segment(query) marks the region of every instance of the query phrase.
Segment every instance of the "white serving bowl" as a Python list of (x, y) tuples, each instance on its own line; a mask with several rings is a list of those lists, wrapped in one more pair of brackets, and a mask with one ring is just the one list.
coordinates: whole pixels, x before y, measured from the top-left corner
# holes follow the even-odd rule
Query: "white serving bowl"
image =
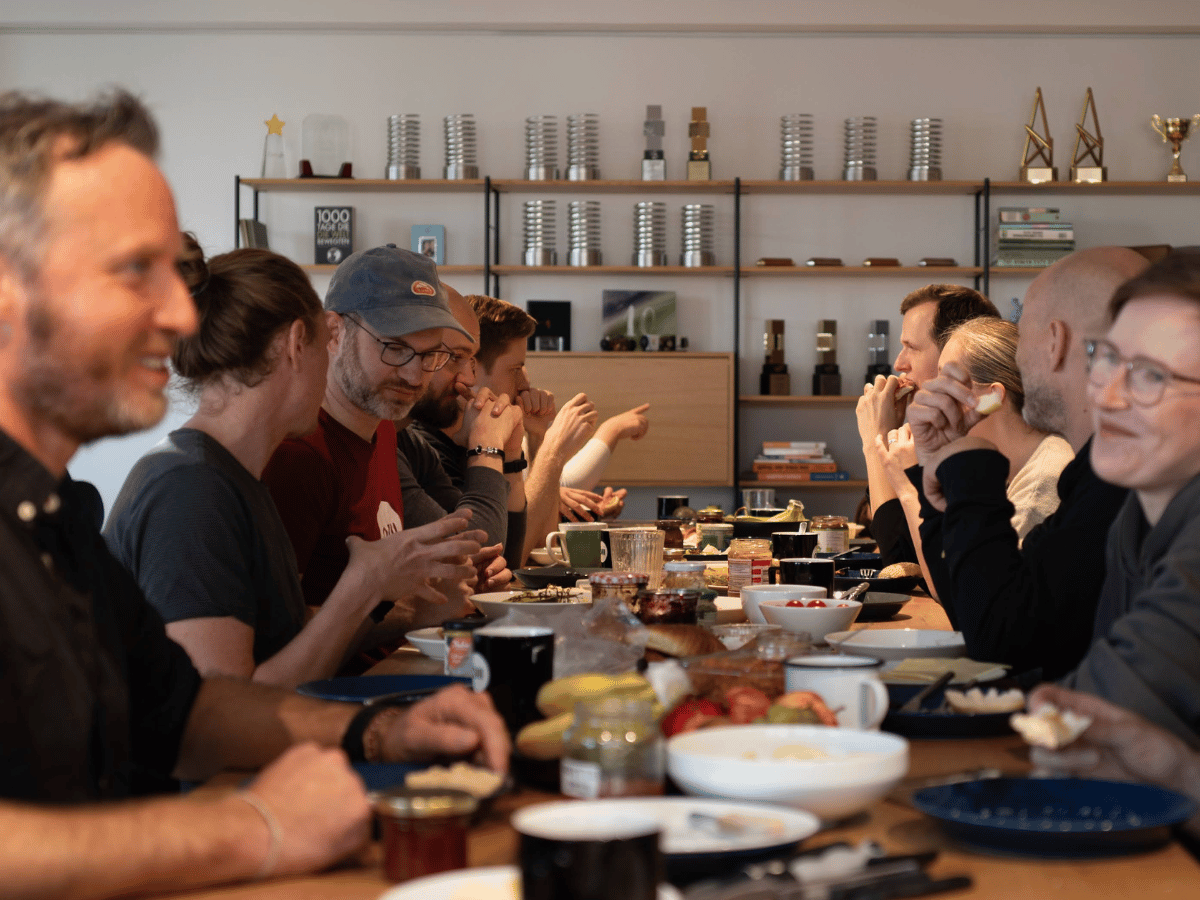
[[(667, 741), (667, 771), (683, 792), (696, 796), (768, 802), (804, 809), (829, 822), (856, 814), (889, 792), (908, 771), (908, 743), (903, 738), (882, 732), (804, 725), (746, 725), (703, 729), (676, 736)], [(775, 759), (775, 753), (798, 746), (817, 749), (828, 755), (817, 759)]]
[(516, 590), (473, 595), (471, 601), (489, 621), (498, 619), (510, 612), (516, 612), (531, 616), (548, 626), (553, 627), (555, 623), (578, 622), (592, 609), (591, 595), (580, 591), (578, 602), (513, 602), (512, 598), (525, 592)]
[(966, 655), (966, 646), (961, 633), (937, 630), (907, 629), (878, 629), (874, 630), (829, 632), (824, 639), (843, 653), (871, 657), (887, 661), (916, 657), (920, 658), (937, 657), (952, 658)]
[[(784, 630), (794, 633), (808, 633), (814, 642), (821, 642), (828, 633), (845, 631), (854, 622), (862, 608), (862, 603), (852, 600), (822, 600), (829, 605), (822, 607), (787, 607), (788, 600), (771, 598), (760, 602), (759, 609), (769, 623), (781, 626)], [(800, 602), (810, 602), (802, 597)]]
[(763, 599), (803, 599), (826, 598), (827, 592), (821, 587), (806, 585), (749, 585), (741, 588), (741, 605), (748, 622), (759, 624), (769, 624), (759, 609), (759, 605)]

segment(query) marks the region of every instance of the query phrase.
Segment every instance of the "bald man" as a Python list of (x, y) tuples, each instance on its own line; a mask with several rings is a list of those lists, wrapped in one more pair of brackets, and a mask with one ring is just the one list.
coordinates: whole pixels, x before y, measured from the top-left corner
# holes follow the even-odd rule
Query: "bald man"
[(1020, 671), (1040, 667), (1047, 679), (1072, 671), (1088, 649), (1105, 569), (1105, 534), (1124, 502), (1126, 491), (1099, 480), (1092, 468), (1090, 458), (1092, 424), (1083, 340), (1103, 335), (1108, 327), (1107, 303), (1118, 286), (1147, 267), (1147, 260), (1128, 248), (1106, 247), (1079, 251), (1051, 265), (1029, 285), (1023, 306), (1017, 355), (1026, 394), (1023, 416), (1031, 426), (1063, 435), (1077, 454), (1058, 479), (1059, 509), (1019, 543), (1010, 521), (1014, 510), (1006, 497), (1009, 463), (989, 442), (966, 434), (980, 419), (967, 374), (951, 364), (921, 388), (908, 412), (920, 464), (908, 472), (921, 494), (922, 513), (921, 538), (938, 594), (954, 626), (963, 633), (970, 658), (1005, 663)]
[[(477, 316), (461, 294), (443, 282), (451, 312), (466, 333), (446, 330), (444, 343), (451, 355), (448, 365), (433, 374), (425, 392), (408, 417), (397, 420), (397, 460), (407, 526), (420, 526), (463, 508), (473, 510), (472, 525), (487, 532), (489, 544), (504, 544), (504, 558), (516, 561), (525, 538), (526, 500), (521, 470), (522, 410), (509, 405), (508, 397), (496, 397), (488, 388), (476, 388), (476, 356), (479, 346), (479, 324)], [(415, 418), (444, 427), (456, 424), (465, 411), (469, 426), (469, 447), (499, 448), (504, 454), (478, 453), (467, 459), (464, 486), (460, 491), (444, 469), (438, 451), (417, 428), (408, 427)]]

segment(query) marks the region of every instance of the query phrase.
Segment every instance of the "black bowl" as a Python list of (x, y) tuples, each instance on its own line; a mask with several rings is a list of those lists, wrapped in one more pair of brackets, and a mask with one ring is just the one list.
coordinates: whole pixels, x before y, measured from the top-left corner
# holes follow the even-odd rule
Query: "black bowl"
[(548, 567), (518, 569), (512, 574), (526, 587), (532, 589), (539, 589), (552, 586), (569, 588), (573, 588), (580, 579), (586, 578), (587, 574), (564, 565), (553, 565)]
[(865, 577), (859, 569), (839, 569), (835, 575), (834, 586), (835, 590), (848, 590), (863, 581), (870, 582), (868, 592), (903, 593), (911, 592), (917, 586), (923, 584), (923, 579), (920, 575), (895, 578)]

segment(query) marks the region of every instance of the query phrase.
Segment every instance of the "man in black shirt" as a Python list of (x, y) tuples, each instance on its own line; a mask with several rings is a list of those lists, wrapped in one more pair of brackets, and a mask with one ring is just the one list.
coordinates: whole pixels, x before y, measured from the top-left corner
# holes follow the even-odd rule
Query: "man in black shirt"
[[(176, 270), (181, 244), (171, 192), (151, 158), (157, 149), (157, 129), (138, 100), (117, 91), (91, 106), (74, 106), (12, 94), (0, 96), (0, 560), (0, 834), (0, 880), (7, 894), (104, 896), (310, 871), (329, 865), (356, 849), (367, 838), (369, 810), (362, 783), (353, 773), (339, 744), (358, 759), (379, 760), (476, 753), (503, 770), (509, 747), (502, 723), (484, 697), (456, 688), (407, 709), (325, 703), (243, 681), (201, 677), (147, 604), (132, 577), (109, 555), (84, 494), (65, 472), (80, 444), (150, 426), (166, 412), (167, 359), (177, 338), (196, 329), (196, 310)], [(162, 786), (172, 776), (197, 780), (223, 769), (263, 768), (244, 790), (194, 799), (165, 798), (109, 803)]]
[(1103, 334), (1108, 326), (1107, 303), (1116, 287), (1146, 267), (1147, 260), (1128, 248), (1106, 247), (1078, 251), (1049, 267), (1030, 284), (1023, 303), (1017, 357), (1025, 392), (1024, 418), (1032, 427), (1064, 436), (1077, 454), (1062, 472), (1057, 486), (1061, 502), (1056, 512), (1028, 533), (1020, 546), (1010, 520), (1014, 509), (1005, 496), (1008, 462), (989, 442), (966, 434), (980, 419), (967, 377), (957, 366), (947, 365), (940, 376), (925, 383), (907, 412), (920, 464), (907, 471), (921, 494), (922, 512), (921, 537), (939, 597), (955, 627), (962, 631), (971, 658), (1009, 664), (1019, 670), (1040, 667), (1047, 678), (1062, 676), (1074, 668), (1090, 645), (1097, 602), (1105, 575), (1105, 536), (1125, 499), (1126, 491), (1100, 481), (1090, 464), (1091, 410), (1087, 397), (1084, 339)]

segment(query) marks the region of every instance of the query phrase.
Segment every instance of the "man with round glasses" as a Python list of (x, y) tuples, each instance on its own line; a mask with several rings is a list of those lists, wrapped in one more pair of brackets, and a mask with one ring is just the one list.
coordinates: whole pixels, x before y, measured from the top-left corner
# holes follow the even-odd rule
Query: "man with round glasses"
[[(405, 418), (427, 387), (432, 374), (446, 366), (452, 356), (444, 338), (452, 331), (472, 337), (453, 317), (433, 262), (426, 257), (391, 244), (351, 254), (335, 271), (325, 297), (326, 318), (330, 333), (328, 379), (315, 433), (282, 443), (262, 474), (292, 540), (307, 605), (321, 605), (340, 577), (348, 561), (347, 537), (353, 534), (369, 542), (403, 528), (403, 498), (396, 463), (396, 433), (393, 420)], [(459, 614), (470, 589), (462, 582), (436, 585), (450, 603), (431, 611), (437, 620)], [(421, 624), (421, 610), (405, 610), (390, 631), (385, 628), (374, 636), (377, 642), (395, 636), (390, 632)], [(469, 532), (476, 540), (483, 540), (483, 533)]]
[(1077, 669), (1064, 682), (1067, 686), (1103, 697), (1142, 716), (1195, 746), (1200, 746), (1200, 266), (1200, 252), (1176, 252), (1118, 288), (1109, 306), (1114, 320), (1105, 338), (1088, 340), (1088, 391), (1094, 425), (1092, 463), (1102, 479), (1129, 489), (1129, 495), (1107, 536), (1108, 568), (1095, 619), (1093, 644)]
[(1103, 332), (1108, 324), (1107, 302), (1117, 287), (1146, 268), (1147, 260), (1128, 248), (1102, 247), (1079, 251), (1053, 264), (1035, 278), (1026, 292), (1018, 335), (1017, 360), (1025, 393), (1023, 416), (1031, 427), (1063, 436), (1077, 454), (1058, 477), (1059, 508), (1019, 542), (1011, 523), (1014, 508), (1006, 496), (1009, 462), (987, 441), (966, 434), (983, 416), (976, 408), (977, 395), (965, 372), (951, 364), (921, 387), (907, 413), (920, 464), (907, 472), (921, 495), (921, 536), (926, 558), (941, 601), (955, 627), (963, 633), (970, 658), (1005, 663), (1020, 671), (1040, 668), (1048, 679), (1064, 676), (1076, 666), (1090, 648), (1097, 601), (1105, 575), (1104, 533), (1122, 506), (1126, 491), (1101, 480), (1091, 466), (1092, 423), (1083, 339)]

